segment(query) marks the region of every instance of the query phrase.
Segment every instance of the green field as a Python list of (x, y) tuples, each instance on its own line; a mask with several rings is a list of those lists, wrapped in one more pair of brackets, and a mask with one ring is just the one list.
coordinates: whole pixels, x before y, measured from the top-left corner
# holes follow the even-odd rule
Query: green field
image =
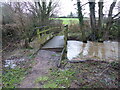
[(79, 23), (79, 19), (77, 18), (54, 18), (52, 19), (58, 20), (62, 20), (63, 22), (63, 24), (68, 24)]

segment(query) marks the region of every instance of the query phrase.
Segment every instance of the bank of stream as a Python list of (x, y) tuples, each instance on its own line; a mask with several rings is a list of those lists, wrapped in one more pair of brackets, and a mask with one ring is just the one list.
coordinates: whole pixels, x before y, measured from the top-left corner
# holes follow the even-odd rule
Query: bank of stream
[(73, 62), (71, 61), (75, 62), (74, 61), (78, 62), (77, 61), (92, 60), (97, 60), (110, 62), (114, 61), (118, 61), (118, 42), (114, 41), (104, 41), (103, 43), (99, 42), (86, 41), (88, 42), (86, 43), (84, 43), (80, 41), (70, 40), (68, 42), (67, 53), (67, 57), (69, 60), (69, 61)]
[[(23, 69), (24, 68), (29, 67), (26, 69), (17, 74), (21, 74), (21, 72), (27, 72), (21, 76), (22, 78), (18, 84), (14, 79), (10, 78), (12, 82), (14, 80), (12, 87), (27, 88), (91, 88), (95, 87), (100, 88), (98, 87), (107, 88), (117, 88), (119, 84), (118, 83), (118, 73), (119, 69), (118, 58), (118, 42), (106, 41), (102, 43), (96, 42), (91, 42), (89, 41), (86, 43), (79, 41), (72, 40), (68, 41), (67, 51), (67, 55), (66, 59), (62, 60), (61, 63), (61, 68), (57, 69), (56, 67), (60, 57), (60, 53), (52, 51), (42, 50), (39, 51), (36, 56), (30, 57), (31, 53), (26, 57), (14, 57), (16, 56), (4, 60), (3, 67), (4, 67), (10, 70), (21, 70), (19, 69), (15, 69), (19, 67)], [(7, 79), (6, 87), (10, 87), (9, 82)], [(4, 76), (7, 73), (3, 73)], [(31, 67), (31, 69), (27, 69)], [(8, 78), (4, 78), (5, 80)], [(20, 77), (15, 78), (16, 79)], [(30, 62), (28, 63), (25, 62)]]

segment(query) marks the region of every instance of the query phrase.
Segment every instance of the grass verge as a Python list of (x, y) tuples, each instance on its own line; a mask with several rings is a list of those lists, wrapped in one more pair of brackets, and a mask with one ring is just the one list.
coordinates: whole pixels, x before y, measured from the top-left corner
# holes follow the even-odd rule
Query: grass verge
[(1, 78), (2, 76), (2, 80), (3, 86), (1, 87), (6, 88), (17, 88), (17, 87), (20, 83), (25, 77), (29, 72), (32, 67), (33, 64), (35, 64), (35, 60), (34, 62), (33, 57), (31, 60), (24, 62), (21, 63), (20, 66), (14, 67), (16, 68), (12, 68), (6, 67), (8, 68), (3, 68), (3, 72)]
[(98, 61), (89, 61), (78, 63), (67, 63), (66, 65), (66, 61), (63, 60), (62, 64), (63, 68), (62, 66), (63, 69), (59, 69), (51, 68), (49, 72), (49, 74), (48, 76), (40, 77), (39, 76), (40, 80), (36, 83), (42, 85), (42, 88), (118, 88), (119, 83), (118, 82), (118, 70), (116, 70), (118, 69), (111, 67), (116, 65), (116, 63), (112, 63), (112, 66), (107, 66), (111, 63), (102, 62)]

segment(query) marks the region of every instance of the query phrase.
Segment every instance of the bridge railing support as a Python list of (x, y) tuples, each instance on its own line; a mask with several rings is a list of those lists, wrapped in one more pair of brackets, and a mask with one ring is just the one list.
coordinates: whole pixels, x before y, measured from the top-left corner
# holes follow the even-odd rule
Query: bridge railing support
[(64, 42), (65, 54), (67, 51), (67, 45), (68, 33), (68, 25), (63, 26), (65, 27), (64, 32)]
[(67, 46), (68, 34), (68, 25), (65, 25), (64, 28), (64, 47), (62, 51), (60, 59), (57, 66), (59, 69), (61, 66), (61, 62), (64, 58), (65, 59), (67, 51)]
[[(37, 28), (37, 29), (38, 42), (41, 44), (45, 43), (45, 42), (54, 36), (55, 36), (54, 31), (54, 29), (57, 29), (61, 27), (54, 27), (52, 28), (46, 29), (42, 28), (45, 30), (40, 31), (40, 28)], [(50, 33), (47, 33), (48, 32)]]

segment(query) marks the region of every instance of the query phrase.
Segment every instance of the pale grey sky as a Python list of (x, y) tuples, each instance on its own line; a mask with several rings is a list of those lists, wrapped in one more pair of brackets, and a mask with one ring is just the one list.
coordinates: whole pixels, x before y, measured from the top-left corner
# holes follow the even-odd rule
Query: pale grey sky
[[(70, 14), (70, 12), (76, 13), (77, 12), (76, 7), (77, 9), (77, 6), (73, 4), (76, 4), (76, 0), (71, 1), (73, 0), (60, 0), (60, 4), (61, 8), (59, 11), (59, 15), (62, 16), (68, 16), (66, 15)], [(111, 3), (112, 3), (113, 0), (104, 0), (104, 7), (103, 11), (104, 9), (104, 14), (107, 14)], [(82, 8), (86, 10), (83, 11), (84, 16), (89, 16), (89, 4), (86, 5)], [(81, 4), (84, 4), (89, 1), (87, 0), (81, 0)], [(114, 10), (114, 14), (116, 14), (118, 11), (119, 10), (115, 8)], [(96, 8), (96, 11), (99, 11), (98, 10), (98, 4), (96, 4)], [(96, 0), (96, 3), (99, 1), (100, 0)], [(117, 0), (117, 4), (118, 3), (120, 0)], [(97, 16), (97, 12), (96, 12), (96, 17)]]
[[(58, 13), (58, 15), (62, 16), (66, 16), (70, 14), (70, 12), (75, 13), (77, 12), (76, 8), (78, 7), (75, 5), (77, 1), (77, 0), (52, 0), (58, 2), (59, 1), (60, 10), (59, 8)], [(108, 12), (110, 5), (113, 1), (114, 0), (104, 0), (104, 7), (103, 11), (104, 9), (104, 14), (108, 14)], [(83, 15), (86, 17), (90, 16), (89, 15), (89, 4), (88, 4), (83, 7), (84, 11), (83, 9)], [(38, 0), (0, 0), (0, 2), (16, 2), (16, 1), (18, 2), (27, 1), (25, 2), (29, 1), (33, 2), (34, 1), (40, 1)], [(82, 4), (84, 4), (89, 1), (87, 0), (80, 0)], [(98, 8), (98, 4), (96, 4), (96, 12), (96, 16), (99, 16), (97, 14)], [(115, 8), (113, 13), (116, 14), (118, 11), (119, 10)], [(96, 3), (99, 1), (100, 0), (96, 0)], [(120, 0), (117, 0), (117, 4), (118, 3)], [(45, 0), (47, 1), (49, 0)]]

